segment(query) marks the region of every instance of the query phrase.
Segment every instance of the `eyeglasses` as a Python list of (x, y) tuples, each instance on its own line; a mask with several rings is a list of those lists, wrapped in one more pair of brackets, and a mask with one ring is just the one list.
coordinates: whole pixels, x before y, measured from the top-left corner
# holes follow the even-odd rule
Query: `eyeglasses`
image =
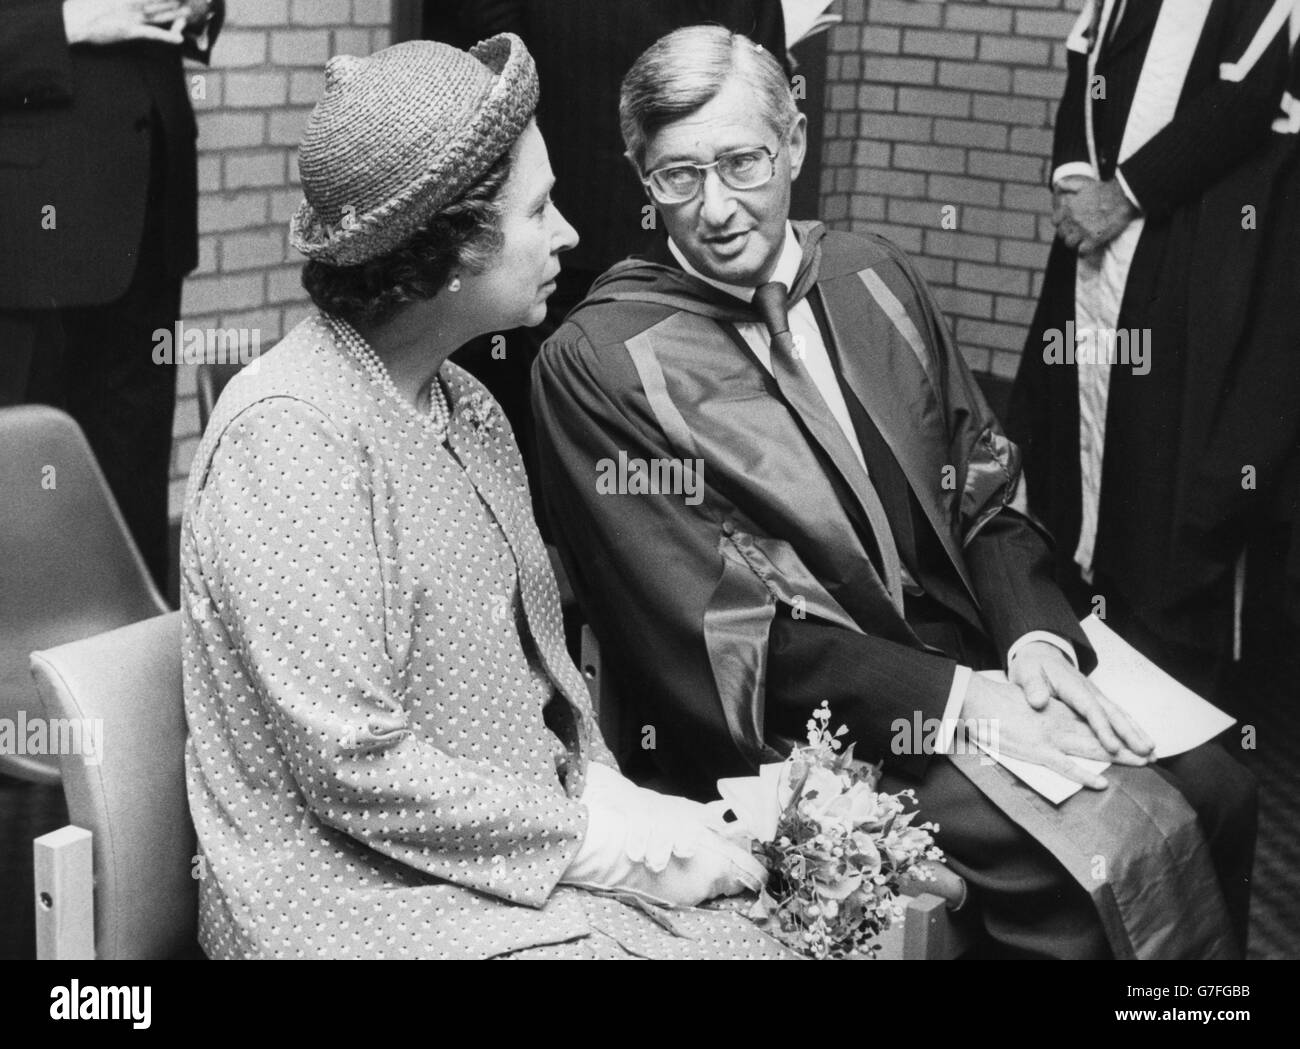
[(710, 164), (675, 163), (653, 170), (642, 180), (658, 203), (668, 205), (682, 204), (694, 199), (703, 186), (706, 172), (715, 167), (721, 181), (733, 190), (751, 190), (768, 183), (775, 175), (775, 162), (779, 153), (760, 146), (736, 150), (719, 156)]

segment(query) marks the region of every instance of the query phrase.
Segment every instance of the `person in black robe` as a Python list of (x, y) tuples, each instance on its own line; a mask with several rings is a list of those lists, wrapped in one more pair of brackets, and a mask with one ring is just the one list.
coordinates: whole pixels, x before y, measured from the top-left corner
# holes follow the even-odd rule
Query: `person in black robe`
[(1295, 0), (1089, 0), (1069, 41), (1068, 80), (1056, 123), (1053, 170), (1058, 235), (1012, 394), (1007, 432), (1024, 450), (1030, 506), (1055, 534), (1057, 574), (1077, 608), (1092, 607), (1131, 642), (1192, 688), (1211, 696), (1231, 640), (1232, 581), (1221, 577), (1190, 602), (1177, 584), (1189, 561), (1178, 528), (1204, 493), (1194, 480), (1221, 400), (1225, 368), (1246, 324), (1252, 277), (1264, 242), (1253, 213), (1269, 199), (1276, 172), (1268, 160), (1268, 143), (1287, 67), (1287, 21)]

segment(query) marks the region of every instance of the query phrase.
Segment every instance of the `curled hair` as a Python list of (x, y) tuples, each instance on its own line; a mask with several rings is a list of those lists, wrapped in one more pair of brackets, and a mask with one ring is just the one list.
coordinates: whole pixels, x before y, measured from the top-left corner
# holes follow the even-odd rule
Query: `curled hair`
[(316, 260), (306, 262), (301, 280), (315, 305), (323, 311), (353, 323), (372, 325), (387, 320), (405, 304), (435, 297), (458, 267), (479, 273), (491, 263), (503, 246), (500, 224), (502, 191), (510, 176), (513, 152), (508, 151), (458, 200), (440, 211), (407, 241), (385, 255), (351, 266), (336, 266)]
[(783, 68), (771, 54), (746, 36), (716, 25), (697, 25), (681, 28), (659, 39), (637, 59), (622, 81), (619, 110), (621, 130), (628, 157), (643, 171), (648, 140), (666, 125), (695, 112), (712, 100), (734, 74), (748, 87), (763, 118), (779, 137), (787, 132), (799, 115)]

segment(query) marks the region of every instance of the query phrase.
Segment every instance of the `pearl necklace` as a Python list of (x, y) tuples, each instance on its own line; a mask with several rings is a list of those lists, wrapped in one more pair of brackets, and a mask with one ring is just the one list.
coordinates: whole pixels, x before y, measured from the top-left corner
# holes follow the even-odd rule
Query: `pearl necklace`
[(338, 340), (362, 368), (373, 383), (385, 391), (407, 411), (415, 414), (438, 441), (445, 442), (449, 425), (451, 410), (445, 390), (435, 373), (428, 387), (429, 407), (427, 414), (421, 415), (400, 395), (386, 367), (370, 345), (348, 321), (330, 315), (328, 319)]

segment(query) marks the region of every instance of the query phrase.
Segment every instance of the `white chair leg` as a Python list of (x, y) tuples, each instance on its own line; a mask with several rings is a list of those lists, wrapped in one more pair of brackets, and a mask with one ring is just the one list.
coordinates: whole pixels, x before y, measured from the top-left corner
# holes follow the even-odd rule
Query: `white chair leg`
[(38, 960), (93, 960), (95, 956), (92, 835), (90, 831), (69, 825), (35, 839), (33, 843), (35, 881), (35, 919)]

